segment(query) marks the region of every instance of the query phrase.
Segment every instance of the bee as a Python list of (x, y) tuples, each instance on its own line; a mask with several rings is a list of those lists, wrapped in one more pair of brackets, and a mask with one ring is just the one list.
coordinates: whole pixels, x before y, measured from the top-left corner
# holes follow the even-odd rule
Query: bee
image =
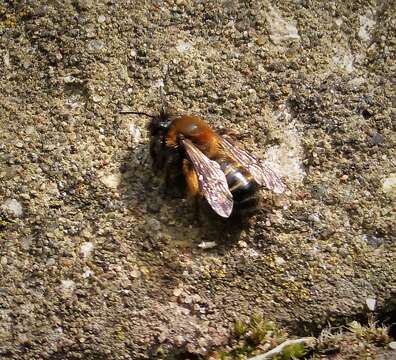
[(276, 193), (284, 192), (285, 186), (279, 177), (268, 167), (261, 163), (253, 156), (234, 143), (229, 135), (221, 135), (209, 126), (210, 125), (198, 116), (188, 115), (174, 116), (162, 109), (159, 115), (155, 116), (139, 112), (132, 113), (149, 116), (151, 120), (148, 125), (150, 136), (150, 152), (154, 167), (165, 171), (166, 184), (180, 175), (184, 177), (188, 192), (193, 197), (203, 197), (217, 215), (223, 218), (228, 218), (235, 215), (241, 216), (252, 213), (258, 206), (258, 191), (262, 185)]

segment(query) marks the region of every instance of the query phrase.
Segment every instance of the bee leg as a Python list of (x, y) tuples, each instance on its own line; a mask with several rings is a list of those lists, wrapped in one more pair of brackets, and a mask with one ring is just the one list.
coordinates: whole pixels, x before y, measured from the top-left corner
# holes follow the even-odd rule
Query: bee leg
[(198, 178), (197, 174), (190, 161), (184, 158), (183, 163), (183, 173), (185, 177), (187, 185), (187, 188), (189, 196), (193, 197), (197, 197), (199, 194), (199, 185)]
[(180, 160), (175, 155), (171, 155), (162, 158), (162, 164), (164, 184), (163, 194), (166, 196), (176, 197), (180, 197), (180, 188), (183, 182), (183, 178), (180, 167)]
[(172, 172), (172, 168), (171, 164), (167, 163), (165, 166), (164, 171), (164, 177), (163, 190), (163, 194), (166, 196), (170, 196), (172, 195), (172, 191), (174, 176)]
[(159, 142), (155, 139), (152, 139), (150, 143), (150, 154), (152, 161), (152, 167), (154, 172), (157, 173), (158, 173), (160, 165), (161, 150)]
[(190, 161), (184, 158), (183, 163), (183, 172), (186, 182), (187, 186), (188, 196), (193, 199), (194, 205), (194, 219), (197, 219), (200, 223), (200, 213), (199, 184), (197, 174), (192, 165)]
[(218, 134), (224, 137), (227, 137), (240, 140), (247, 136), (247, 134), (243, 134), (235, 130), (228, 129), (226, 128), (222, 128), (217, 131)]
[(217, 133), (222, 136), (227, 136), (234, 137), (240, 135), (240, 133), (234, 130), (232, 130), (227, 128), (223, 128), (218, 130), (217, 129)]
[(198, 197), (194, 197), (194, 216), (194, 220), (196, 220), (199, 226), (200, 225), (201, 227), (202, 223), (201, 210), (200, 198)]

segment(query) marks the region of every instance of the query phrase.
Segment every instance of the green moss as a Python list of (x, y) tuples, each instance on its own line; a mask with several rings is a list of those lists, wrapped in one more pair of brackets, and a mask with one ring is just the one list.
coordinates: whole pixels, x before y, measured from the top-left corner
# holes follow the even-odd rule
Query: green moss
[(281, 356), (281, 360), (295, 360), (303, 358), (307, 353), (307, 351), (306, 347), (302, 344), (296, 344), (285, 347)]
[(250, 341), (254, 344), (258, 345), (260, 344), (272, 336), (275, 330), (277, 330), (275, 324), (271, 321), (266, 321), (261, 315), (255, 314), (252, 319), (250, 326)]
[(368, 326), (364, 326), (360, 324), (360, 323), (356, 321), (352, 321), (348, 326), (349, 331), (356, 335), (357, 338), (362, 339), (370, 343), (374, 344), (378, 346), (385, 346), (390, 340), (388, 333), (388, 329), (385, 327), (377, 327), (374, 321), (369, 321)]
[(264, 342), (276, 340), (284, 338), (285, 333), (277, 327), (275, 323), (272, 321), (265, 320), (261, 314), (256, 313), (252, 315), (252, 319), (249, 325), (250, 334), (248, 340), (254, 344), (258, 345)]
[(236, 320), (233, 327), (233, 331), (235, 338), (235, 343), (231, 345), (232, 349), (228, 352), (223, 352), (217, 353), (215, 359), (220, 359), (224, 360), (233, 359), (246, 359), (251, 356), (256, 351), (258, 346), (263, 345), (268, 345), (271, 347), (276, 346), (284, 340), (286, 336), (286, 332), (278, 328), (276, 324), (272, 321), (266, 320), (261, 313), (255, 312), (250, 320), (246, 322), (239, 319)]
[(236, 320), (234, 324), (234, 333), (236, 337), (240, 337), (246, 334), (248, 328), (246, 324), (240, 320)]
[(228, 354), (225, 353), (224, 355), (224, 359), (233, 359), (240, 360), (245, 359), (253, 352), (255, 348), (253, 346), (247, 345), (245, 344), (244, 346), (238, 347), (234, 349)]
[(0, 30), (12, 28), (16, 27), (19, 21), (30, 16), (31, 12), (29, 8), (23, 8), (16, 12), (13, 8), (9, 8), (4, 6), (0, 6)]

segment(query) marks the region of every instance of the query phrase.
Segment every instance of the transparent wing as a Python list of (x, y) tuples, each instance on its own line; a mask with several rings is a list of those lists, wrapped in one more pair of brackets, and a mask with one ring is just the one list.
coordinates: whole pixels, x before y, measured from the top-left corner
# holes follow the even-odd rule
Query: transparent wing
[(260, 162), (253, 156), (249, 154), (245, 151), (239, 148), (223, 137), (219, 137), (220, 143), (224, 150), (229, 154), (236, 160), (244, 167), (248, 170), (258, 184), (266, 186), (270, 190), (276, 193), (282, 193), (286, 190), (285, 186), (281, 180), (275, 173), (272, 169)]
[(233, 207), (233, 200), (232, 195), (229, 189), (225, 175), (222, 171), (219, 164), (216, 162), (211, 160), (196, 147), (194, 145), (190, 140), (184, 139), (182, 141), (188, 156), (192, 163), (194, 168), (197, 173), (200, 189), (202, 193), (214, 211), (221, 217), (228, 218), (231, 214)]

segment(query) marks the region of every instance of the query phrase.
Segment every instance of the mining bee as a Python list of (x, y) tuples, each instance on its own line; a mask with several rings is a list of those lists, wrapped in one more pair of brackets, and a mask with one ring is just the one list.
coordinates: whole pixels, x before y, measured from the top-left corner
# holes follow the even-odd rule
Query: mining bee
[(148, 116), (152, 119), (147, 126), (151, 137), (150, 144), (150, 152), (153, 162), (154, 168), (164, 170), (167, 185), (179, 175), (183, 175), (189, 194), (194, 197), (204, 197), (215, 213), (224, 219), (236, 215), (240, 216), (251, 213), (257, 208), (258, 200), (258, 191), (261, 185), (276, 193), (282, 193), (285, 189), (283, 182), (271, 169), (260, 162), (253, 156), (234, 143), (231, 136), (226, 134), (222, 135), (214, 130), (200, 117), (189, 115), (174, 116), (163, 109), (155, 116), (140, 112), (123, 112)]

